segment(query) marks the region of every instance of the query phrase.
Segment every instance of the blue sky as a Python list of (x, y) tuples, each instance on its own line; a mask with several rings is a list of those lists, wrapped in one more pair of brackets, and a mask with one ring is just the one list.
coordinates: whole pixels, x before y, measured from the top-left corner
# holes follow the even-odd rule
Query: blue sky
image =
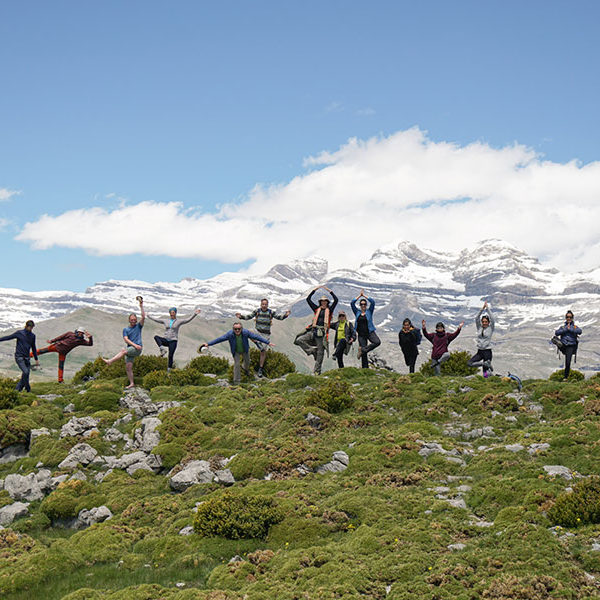
[[(564, 196), (537, 198), (532, 217), (547, 209), (550, 227), (569, 232), (572, 212), (559, 213), (570, 201), (568, 189), (580, 189), (590, 207), (597, 203), (600, 120), (598, 114), (600, 50), (597, 39), (600, 5), (592, 1), (572, 3), (553, 1), (361, 2), (343, 1), (283, 3), (272, 1), (203, 2), (105, 1), (101, 3), (66, 1), (5, 3), (0, 6), (1, 70), (0, 119), (0, 251), (5, 256), (0, 287), (79, 290), (108, 278), (174, 281), (189, 276), (202, 278), (255, 263), (259, 267), (298, 255), (335, 253), (340, 244), (321, 245), (303, 240), (300, 225), (319, 213), (307, 195), (329, 189), (319, 202), (332, 204), (319, 230), (340, 240), (337, 228), (343, 214), (354, 222), (364, 214), (370, 219), (379, 203), (387, 219), (397, 219), (397, 235), (431, 247), (439, 237), (417, 233), (440, 219), (478, 229), (460, 213), (447, 212), (447, 199), (472, 197), (479, 207), (494, 194), (494, 185), (471, 181), (459, 190), (450, 176), (432, 197), (417, 200), (422, 212), (414, 216), (416, 187), (400, 191), (397, 201), (385, 197), (382, 172), (368, 168), (375, 160), (419, 172), (419, 181), (436, 179), (441, 165), (430, 157), (450, 145), (470, 158), (456, 172), (476, 171), (485, 159), (496, 165), (482, 172), (501, 174), (505, 168), (515, 180), (492, 205), (507, 204), (498, 219), (527, 202), (526, 191), (555, 189), (557, 170)], [(519, 229), (511, 241), (564, 267), (586, 255), (582, 268), (600, 267), (600, 253), (583, 252), (598, 243), (591, 230), (567, 253)], [(357, 231), (350, 246), (331, 258), (334, 264), (357, 260), (356, 245), (365, 253), (390, 241), (390, 232), (375, 222), (365, 238)], [(409, 164), (406, 152), (385, 140), (404, 139), (418, 128), (416, 146), (433, 150), (418, 164)], [(372, 182), (373, 196), (344, 202), (354, 188), (342, 189), (350, 170)], [(537, 183), (523, 188), (522, 160)], [(510, 222), (488, 233), (510, 238)], [(367, 146), (357, 153), (348, 141), (355, 138)], [(309, 206), (309, 213), (295, 214), (295, 203)], [(503, 162), (516, 146), (518, 151), (508, 166)], [(329, 151), (329, 160), (307, 160)], [(289, 239), (289, 257), (281, 244)]]

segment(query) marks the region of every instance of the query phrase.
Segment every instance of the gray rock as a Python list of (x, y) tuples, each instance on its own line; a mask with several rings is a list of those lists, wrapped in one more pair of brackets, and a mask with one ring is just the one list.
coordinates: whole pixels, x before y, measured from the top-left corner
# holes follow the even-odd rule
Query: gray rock
[(505, 445), (505, 449), (511, 452), (516, 453), (524, 450), (526, 448), (520, 444), (513, 444), (509, 445)]
[(61, 427), (60, 438), (68, 437), (69, 436), (73, 437), (84, 434), (88, 430), (97, 428), (98, 421), (92, 417), (72, 417), (66, 424)]
[(495, 435), (493, 428), (488, 426), (481, 428), (476, 428), (470, 431), (464, 432), (462, 435), (463, 439), (469, 440), (484, 437), (490, 437)]
[(156, 430), (161, 424), (160, 418), (152, 417), (144, 417), (141, 422), (141, 427), (135, 430), (134, 435), (134, 439), (133, 446), (143, 451), (148, 453), (152, 451), (153, 448), (157, 446), (160, 440), (160, 434)]
[(87, 438), (96, 435), (100, 433), (98, 428), (94, 427), (85, 431), (82, 433), (82, 437)]
[(15, 444), (6, 447), (0, 450), (0, 465), (14, 462), (28, 455), (27, 447), (23, 444)]
[(193, 526), (186, 526), (179, 531), (179, 535), (182, 536), (188, 536), (193, 534), (194, 533), (194, 529)]
[(459, 497), (460, 498), (456, 498), (448, 499), (445, 501), (451, 506), (455, 508), (465, 509), (466, 511), (467, 507), (466, 503), (464, 499)]
[(309, 425), (315, 429), (320, 429), (321, 427), (321, 420), (319, 416), (313, 415), (310, 411), (306, 417), (306, 420)]
[(65, 413), (66, 414), (75, 412), (75, 405), (72, 403), (70, 403), (63, 408), (63, 413)]
[(558, 476), (562, 477), (566, 480), (569, 481), (573, 479), (573, 475), (571, 471), (566, 467), (558, 465), (544, 465), (543, 468), (549, 475), (554, 476)]
[(489, 522), (484, 520), (479, 520), (475, 521), (472, 521), (469, 523), (477, 527), (484, 528), (488, 528), (493, 526), (494, 524), (493, 522)]
[(317, 473), (321, 474), (329, 472), (340, 472), (344, 470), (348, 467), (349, 462), (349, 458), (347, 454), (343, 451), (335, 451), (333, 455), (332, 461), (321, 466), (317, 468)]
[(225, 486), (230, 486), (234, 484), (235, 480), (233, 475), (229, 469), (222, 470), (217, 470), (215, 473), (215, 482)]
[(461, 493), (467, 493), (471, 491), (472, 489), (472, 487), (468, 485), (461, 485), (457, 487), (456, 490)]
[(81, 471), (76, 471), (74, 474), (69, 477), (69, 480), (78, 480), (85, 481), (87, 480), (87, 476)]
[(138, 418), (150, 416), (155, 416), (170, 408), (176, 407), (182, 404), (176, 401), (169, 401), (154, 403), (146, 391), (140, 388), (133, 388), (135, 389), (126, 391), (124, 396), (120, 400), (120, 405), (125, 408), (134, 412)]
[(133, 419), (133, 415), (130, 413), (128, 413), (122, 417), (118, 419), (113, 423), (112, 427), (115, 428), (119, 427), (121, 425), (129, 423)]
[(600, 552), (600, 543), (596, 542), (593, 542), (592, 544), (591, 551), (598, 552)]
[(241, 556), (237, 555), (234, 555), (228, 562), (228, 564), (232, 564), (240, 562), (243, 562), (244, 560)]
[(63, 474), (63, 475), (52, 477), (50, 481), (50, 489), (52, 490), (56, 488), (61, 483), (67, 480), (69, 476), (67, 474)]
[(75, 525), (75, 528), (80, 529), (86, 528), (96, 523), (102, 522), (109, 519), (113, 516), (112, 512), (105, 505), (88, 510), (83, 508), (79, 513)]
[(11, 524), (15, 519), (24, 516), (28, 514), (28, 509), (29, 503), (15, 502), (11, 504), (0, 508), (0, 525), (4, 527)]
[(25, 476), (18, 474), (11, 474), (7, 475), (4, 481), (4, 488), (12, 499), (17, 500), (27, 500), (29, 502), (42, 499), (46, 493), (52, 489), (50, 474), (49, 470), (44, 469), (36, 473), (30, 473)]
[(91, 446), (85, 443), (79, 443), (72, 447), (67, 456), (58, 466), (59, 469), (68, 469), (75, 468), (80, 465), (86, 466), (94, 460), (99, 453)]
[(59, 394), (47, 394), (43, 395), (38, 395), (37, 397), (44, 400), (51, 401), (55, 400), (59, 398), (62, 398), (63, 396)]
[(456, 544), (451, 544), (447, 546), (447, 549), (453, 551), (460, 551), (466, 548), (466, 544), (462, 543), (454, 543)]
[(176, 491), (184, 491), (189, 487), (196, 484), (213, 482), (215, 475), (211, 470), (209, 461), (192, 461), (186, 464), (184, 468), (169, 479), (169, 483), (171, 488)]
[(462, 393), (467, 393), (471, 391), (473, 391), (474, 388), (472, 388), (469, 386), (462, 386), (464, 387), (460, 387), (459, 390)]
[(123, 433), (122, 433), (117, 429), (113, 427), (107, 429), (103, 437), (106, 441), (112, 442), (116, 442), (122, 439), (123, 437)]
[(303, 476), (307, 475), (312, 472), (310, 468), (308, 466), (303, 463), (302, 463), (296, 467), (296, 471), (300, 473)]
[(128, 466), (126, 470), (128, 474), (132, 475), (138, 470), (145, 470), (154, 472), (158, 472), (162, 466), (162, 461), (160, 457), (152, 454), (144, 455), (144, 458)]
[(30, 445), (38, 438), (43, 436), (47, 436), (51, 435), (50, 430), (47, 428), (43, 427), (43, 428), (36, 429), (32, 429), (30, 433)]
[(528, 450), (529, 454), (533, 455), (539, 453), (543, 452), (549, 449), (551, 444), (547, 443), (534, 443), (529, 446)]
[(112, 473), (114, 469), (108, 469), (107, 471), (98, 473), (94, 476), (94, 480), (99, 483), (103, 481), (105, 477)]
[(444, 494), (450, 492), (450, 488), (446, 486), (438, 486), (433, 488), (433, 491), (438, 494)]
[(543, 407), (540, 403), (528, 403), (528, 407), (532, 412), (539, 413), (543, 412)]
[(447, 454), (447, 451), (443, 449), (440, 443), (434, 442), (424, 442), (417, 440), (422, 444), (422, 448), (419, 451), (419, 455), (425, 458), (427, 458), (431, 455), (435, 453)]

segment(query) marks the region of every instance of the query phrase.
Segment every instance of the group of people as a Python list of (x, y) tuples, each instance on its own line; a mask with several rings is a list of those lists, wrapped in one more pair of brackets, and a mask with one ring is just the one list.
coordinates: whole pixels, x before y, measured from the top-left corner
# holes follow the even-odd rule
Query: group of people
[[(332, 290), (324, 286), (319, 286), (310, 291), (306, 300), (312, 312), (312, 320), (293, 342), (314, 359), (314, 374), (320, 375), (325, 352), (329, 356), (329, 333), (334, 330), (332, 355), (340, 368), (344, 368), (344, 357), (349, 353), (354, 342), (358, 342), (357, 356), (363, 368), (369, 368), (369, 353), (381, 345), (373, 320), (375, 300), (366, 296), (363, 290), (349, 303), (355, 318), (353, 324), (342, 309), (334, 316), (339, 300)], [(268, 349), (273, 346), (270, 340), (273, 320), (285, 320), (290, 314), (289, 310), (280, 314), (269, 307), (268, 299), (262, 298), (259, 308), (246, 315), (236, 313), (237, 320), (225, 334), (201, 345), (200, 350), (227, 341), (234, 359), (234, 384), (240, 384), (242, 368), (248, 374), (250, 364), (249, 355), (249, 341), (253, 340), (260, 352), (257, 375), (262, 378)], [(51, 352), (58, 353), (58, 381), (63, 382), (66, 355), (77, 346), (93, 346), (93, 336), (82, 327), (49, 340), (47, 347), (37, 350), (33, 321), (28, 320), (24, 329), (0, 338), (0, 342), (16, 339), (15, 361), (23, 374), (15, 389), (30, 391), (29, 378), (32, 358), (39, 364), (39, 355)], [(450, 358), (449, 345), (461, 332), (464, 322), (452, 333), (447, 333), (443, 322), (436, 323), (435, 332), (429, 332), (423, 319), (421, 329), (417, 328), (406, 318), (398, 335), (398, 342), (410, 373), (414, 373), (418, 350), (423, 336), (432, 344), (431, 365), (435, 375), (440, 375), (442, 364)], [(138, 296), (141, 318), (132, 312), (128, 318), (129, 324), (122, 332), (125, 347), (111, 358), (102, 358), (107, 365), (124, 358), (129, 389), (134, 387), (133, 362), (142, 352), (142, 331), (146, 317), (143, 298)], [(493, 314), (486, 301), (475, 318), (477, 351), (468, 361), (469, 366), (481, 368), (484, 378), (492, 374), (492, 338), (496, 324)], [(153, 336), (162, 357), (168, 355), (168, 372), (173, 368), (180, 327), (192, 321), (201, 311), (197, 309), (188, 316), (177, 317), (177, 308), (171, 307), (168, 319), (147, 317), (165, 327), (163, 335)], [(581, 328), (575, 325), (573, 312), (567, 311), (563, 325), (556, 330), (552, 341), (565, 358), (564, 380), (569, 377), (571, 362), (576, 355)], [(242, 325), (242, 320), (254, 320), (256, 332), (245, 329)], [(326, 293), (315, 303), (313, 296), (321, 287)]]

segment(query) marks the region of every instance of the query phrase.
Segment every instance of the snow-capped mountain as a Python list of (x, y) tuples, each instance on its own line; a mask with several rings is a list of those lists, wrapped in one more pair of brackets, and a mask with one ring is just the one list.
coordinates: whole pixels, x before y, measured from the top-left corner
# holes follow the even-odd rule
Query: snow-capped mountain
[(380, 249), (356, 269), (345, 269), (329, 272), (327, 260), (319, 258), (308, 258), (274, 266), (262, 276), (250, 276), (238, 273), (224, 273), (207, 280), (187, 278), (179, 282), (110, 281), (95, 284), (82, 293), (63, 291), (32, 292), (0, 288), (0, 298), (4, 309), (0, 315), (0, 329), (19, 326), (27, 319), (42, 320), (60, 316), (81, 307), (90, 307), (110, 312), (128, 312), (136, 308), (135, 296), (142, 295), (150, 314), (164, 313), (170, 306), (177, 306), (181, 313), (200, 307), (205, 318), (218, 318), (253, 309), (263, 297), (268, 297), (273, 308), (291, 308), (295, 316), (309, 314), (304, 298), (311, 288), (322, 283), (333, 289), (345, 307), (362, 289), (376, 300), (376, 324), (385, 329), (397, 329), (405, 315), (418, 322), (423, 318), (447, 320), (450, 325), (472, 319), (485, 298), (495, 309), (500, 327), (508, 329), (523, 324), (547, 324), (559, 322), (566, 309), (571, 308), (575, 312), (578, 322), (591, 323), (600, 315), (600, 268), (590, 272), (566, 274), (542, 265), (538, 260), (506, 242), (498, 240), (487, 240), (458, 253), (447, 253), (421, 249), (411, 243), (403, 242)]

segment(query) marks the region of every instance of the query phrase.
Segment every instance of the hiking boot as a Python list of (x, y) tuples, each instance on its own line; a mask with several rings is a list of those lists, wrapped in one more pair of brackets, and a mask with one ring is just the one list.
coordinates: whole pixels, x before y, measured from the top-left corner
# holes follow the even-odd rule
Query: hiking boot
[(259, 367), (257, 371), (257, 376), (260, 378), (262, 378), (264, 373), (263, 372), (263, 368), (261, 367)]

